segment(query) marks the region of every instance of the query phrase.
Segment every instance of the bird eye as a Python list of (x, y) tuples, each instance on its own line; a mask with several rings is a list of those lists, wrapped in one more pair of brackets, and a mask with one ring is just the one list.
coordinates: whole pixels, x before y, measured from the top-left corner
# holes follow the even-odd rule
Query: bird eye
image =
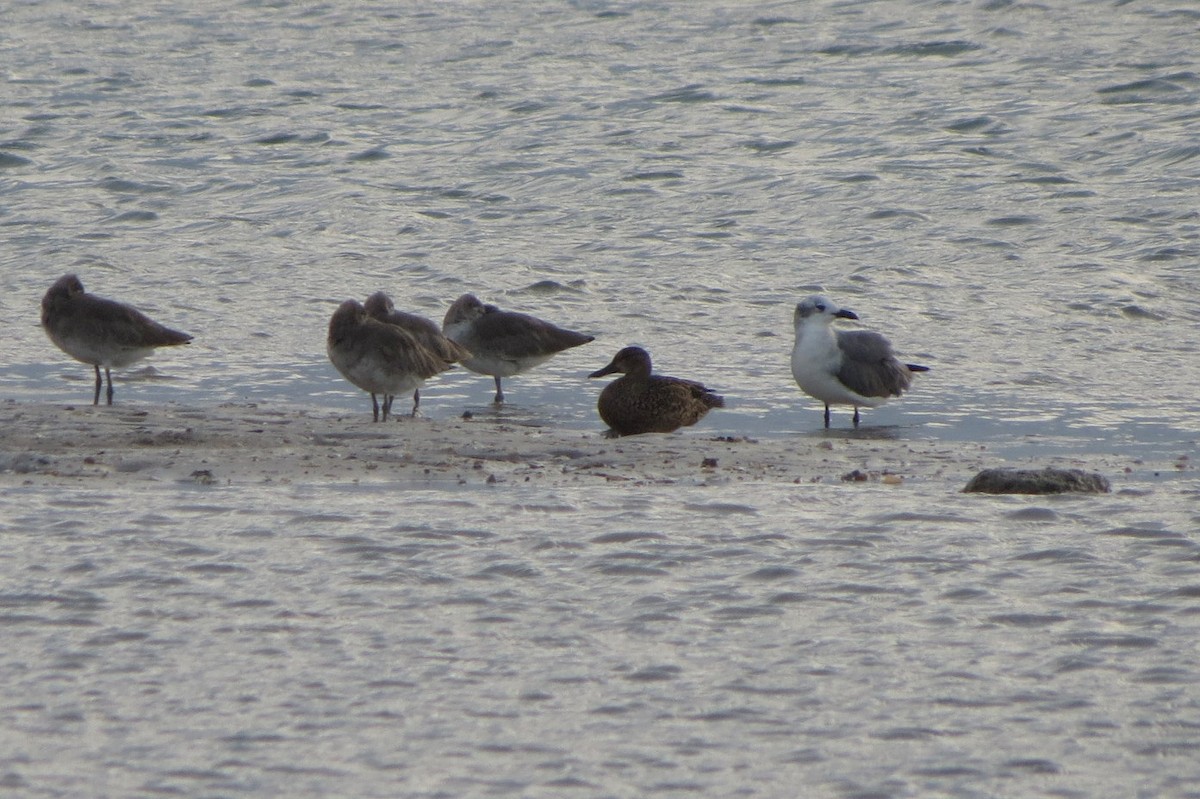
[(816, 306), (816, 310), (819, 312), (823, 312), (826, 310), (826, 306), (823, 304), (818, 303)]

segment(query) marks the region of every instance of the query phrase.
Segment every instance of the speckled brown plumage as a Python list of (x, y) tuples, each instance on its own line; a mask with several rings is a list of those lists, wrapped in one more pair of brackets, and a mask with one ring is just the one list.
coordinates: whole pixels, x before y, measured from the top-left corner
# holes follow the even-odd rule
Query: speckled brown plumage
[(724, 399), (700, 383), (683, 379), (653, 374), (650, 356), (643, 348), (628, 346), (619, 352), (607, 366), (588, 376), (593, 378), (615, 373), (624, 374), (606, 386), (598, 399), (598, 411), (601, 418), (611, 428), (611, 434), (620, 436), (654, 432), (667, 433), (696, 423), (713, 408), (724, 407)]

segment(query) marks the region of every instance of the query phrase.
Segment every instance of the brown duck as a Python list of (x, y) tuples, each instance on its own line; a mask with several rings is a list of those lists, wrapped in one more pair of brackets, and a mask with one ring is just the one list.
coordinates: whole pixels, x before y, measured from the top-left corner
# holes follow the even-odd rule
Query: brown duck
[(645, 349), (630, 346), (620, 350), (607, 366), (588, 375), (593, 378), (615, 373), (624, 375), (605, 387), (598, 400), (598, 411), (601, 418), (611, 428), (610, 435), (620, 436), (654, 432), (671, 432), (696, 423), (713, 408), (724, 407), (724, 399), (698, 382), (666, 376), (652, 374), (651, 357)]

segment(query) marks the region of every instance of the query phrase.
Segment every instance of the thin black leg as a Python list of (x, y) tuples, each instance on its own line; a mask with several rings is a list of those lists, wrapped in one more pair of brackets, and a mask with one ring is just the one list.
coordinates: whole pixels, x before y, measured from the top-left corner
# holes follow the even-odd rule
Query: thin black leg
[(413, 395), (413, 399), (412, 416), (415, 417), (418, 415), (418, 411), (420, 402), (420, 396), (419, 389), (415, 389)]
[(824, 425), (826, 429), (830, 428), (831, 424), (831, 419), (830, 408), (828, 404), (826, 404), (824, 410)]
[(859, 410), (857, 406), (855, 406), (853, 420), (853, 425), (855, 429), (858, 429), (860, 424), (860, 417)]
[(501, 378), (495, 375), (494, 379), (496, 387), (496, 394), (494, 400), (495, 404), (502, 404), (504, 401), (504, 396), (501, 385)]
[(111, 406), (113, 403), (113, 388), (110, 369), (106, 366), (105, 370), (105, 374), (107, 381), (107, 404)]
[(392, 403), (395, 395), (385, 394), (382, 409), (382, 420), (386, 422), (391, 410)]
[(373, 407), (373, 421), (378, 423), (379, 419), (379, 405), (375, 394), (371, 392), (371, 396)]
[(98, 405), (103, 381), (99, 365), (94, 365), (95, 373), (95, 384), (93, 405)]

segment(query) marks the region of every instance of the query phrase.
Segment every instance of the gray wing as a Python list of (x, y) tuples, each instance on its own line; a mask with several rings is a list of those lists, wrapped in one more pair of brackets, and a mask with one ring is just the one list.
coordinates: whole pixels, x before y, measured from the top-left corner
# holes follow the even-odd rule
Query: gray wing
[(888, 340), (881, 335), (871, 331), (856, 330), (852, 331), (837, 331), (837, 341), (843, 360), (836, 377), (846, 386), (864, 397), (880, 397), (899, 396), (911, 386), (911, 371), (896, 358)]
[(133, 307), (116, 301), (85, 294), (72, 299), (71, 316), (75, 325), (88, 337), (126, 348), (139, 349), (153, 347), (178, 345), (190, 342), (193, 336), (169, 328), (151, 319)]
[(435, 323), (419, 315), (401, 311), (393, 310), (386, 318), (387, 323), (402, 328), (411, 334), (423, 345), (445, 361), (453, 363), (470, 356), (468, 350), (445, 337)]
[[(592, 341), (594, 337), (558, 327), (551, 323), (525, 314), (501, 311), (493, 307), (477, 319), (472, 327), (473, 339), (483, 342), (483, 349), (510, 358), (533, 357), (552, 354)], [(467, 348), (471, 350), (471, 344), (467, 342)]]

